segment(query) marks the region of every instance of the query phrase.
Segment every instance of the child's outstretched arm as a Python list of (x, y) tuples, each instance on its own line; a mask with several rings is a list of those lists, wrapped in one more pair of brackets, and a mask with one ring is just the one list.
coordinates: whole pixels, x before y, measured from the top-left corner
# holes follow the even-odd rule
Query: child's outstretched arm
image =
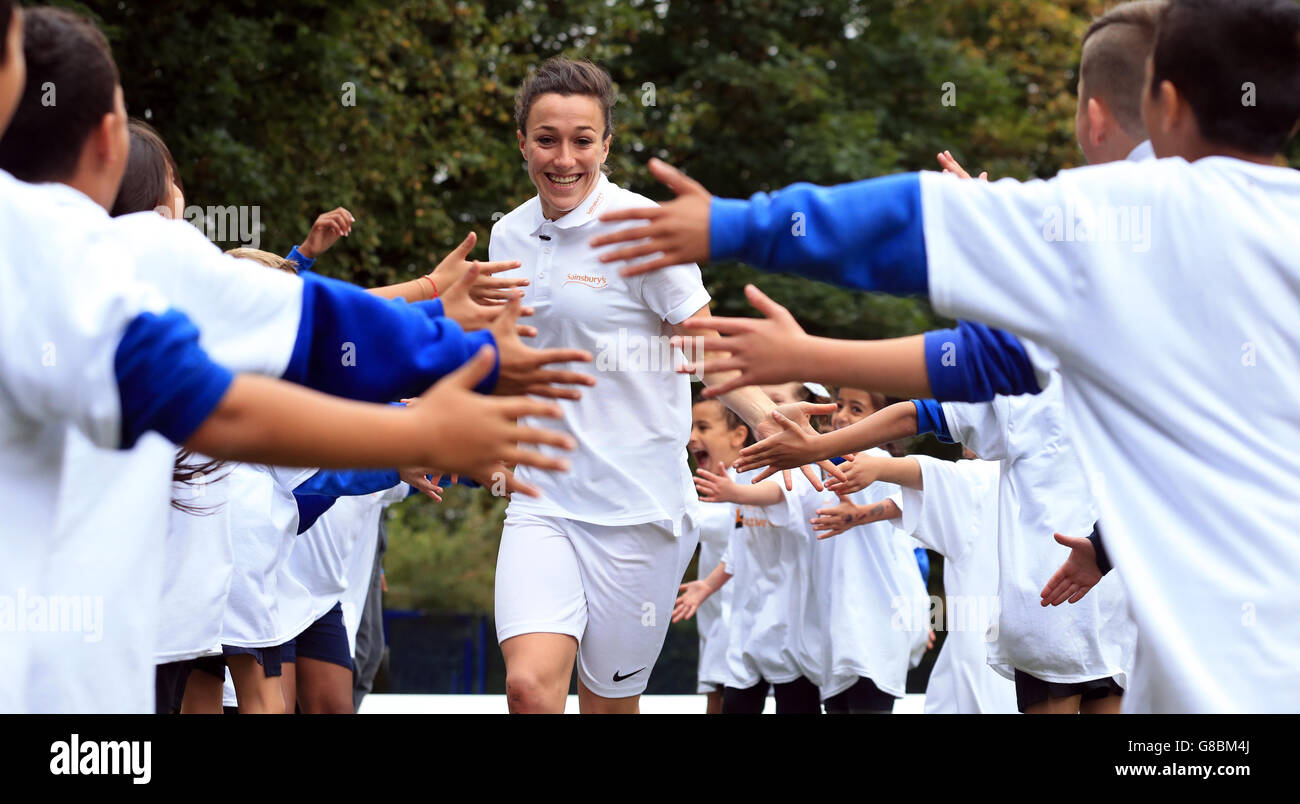
[(831, 481), (826, 488), (831, 491), (841, 495), (848, 495), (863, 489), (876, 482), (892, 483), (907, 488), (921, 489), (923, 480), (920, 466), (916, 459), (911, 457), (898, 458), (860, 454), (851, 462), (846, 462), (845, 467), (846, 480), (842, 482), (838, 481)]
[(236, 377), (211, 414), (183, 442), (186, 447), (222, 459), (275, 465), (335, 467), (435, 466), (469, 475), (492, 470), (500, 460), (552, 470), (563, 470), (567, 462), (521, 448), (517, 444), (542, 444), (571, 450), (572, 440), (558, 432), (517, 426), (513, 420), (525, 416), (560, 417), (556, 406), (523, 398), (490, 398), (473, 393), (473, 389), (491, 369), (494, 356), (485, 348), (477, 356), (424, 393), (421, 405), (410, 408), (350, 402), (252, 374)]
[(818, 516), (810, 520), (819, 540), (830, 538), (844, 532), (853, 527), (901, 517), (902, 513), (894, 501), (887, 499), (867, 505), (857, 505), (840, 494), (838, 505), (817, 510)]
[[(778, 419), (781, 431), (741, 450), (740, 457), (733, 466), (740, 472), (766, 467), (774, 471), (819, 461), (837, 456), (848, 456), (896, 440), (916, 435), (918, 431), (918, 407), (912, 402), (899, 402), (878, 411), (846, 428), (823, 434), (812, 434)], [(772, 472), (765, 472), (759, 479), (767, 476)]]
[[(769, 384), (809, 379), (908, 397), (934, 397), (942, 400), (985, 401), (999, 394), (1038, 393), (1045, 382), (1022, 343), (1008, 332), (969, 322), (959, 322), (958, 327), (915, 336), (873, 341), (851, 341), (807, 336), (789, 311), (751, 285), (746, 287), (746, 296), (765, 318), (737, 318), (717, 317), (706, 319), (710, 328), (728, 337), (702, 336), (694, 340), (707, 355), (705, 360), (685, 365), (684, 370), (705, 373), (735, 371), (732, 379), (703, 392), (709, 398), (744, 385)], [(703, 328), (704, 322), (686, 321), (685, 329)], [(713, 357), (711, 353), (727, 353), (726, 357)]]
[(764, 506), (777, 504), (784, 498), (784, 492), (775, 481), (756, 484), (738, 484), (727, 474), (725, 465), (719, 462), (714, 473), (701, 467), (696, 470), (695, 485), (701, 501), (711, 503), (727, 502), (745, 505)]
[(601, 215), (603, 221), (644, 220), (648, 224), (593, 238), (592, 246), (638, 242), (602, 255), (603, 262), (642, 260), (622, 270), (627, 277), (675, 264), (734, 258), (771, 272), (788, 272), (858, 288), (900, 293), (926, 293), (925, 244), (921, 221), (921, 190), (919, 174), (902, 174), (832, 187), (796, 184), (773, 194), (758, 193), (748, 200), (714, 198), (703, 186), (656, 158), (649, 163), (651, 173), (679, 196), (655, 208), (620, 210)]
[(721, 563), (705, 578), (679, 585), (680, 594), (675, 603), (671, 622), (677, 622), (691, 618), (705, 601), (729, 581), (733, 577), (726, 572), (725, 563)]

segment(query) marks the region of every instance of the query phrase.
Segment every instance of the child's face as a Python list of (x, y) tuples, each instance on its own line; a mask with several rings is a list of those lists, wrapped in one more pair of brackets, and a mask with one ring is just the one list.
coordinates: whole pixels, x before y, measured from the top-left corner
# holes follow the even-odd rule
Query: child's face
[(719, 461), (728, 466), (737, 459), (745, 438), (745, 427), (729, 428), (725, 416), (722, 403), (715, 401), (705, 401), (694, 405), (692, 411), (692, 430), (688, 448), (699, 466), (713, 472), (717, 471)]
[(780, 405), (800, 401), (799, 389), (801, 388), (801, 383), (795, 382), (791, 382), (779, 385), (768, 385), (760, 386), (760, 388), (775, 404)]
[(861, 389), (842, 388), (837, 392), (835, 400), (838, 409), (832, 418), (832, 425), (836, 430), (845, 428), (871, 415), (876, 409), (869, 393)]

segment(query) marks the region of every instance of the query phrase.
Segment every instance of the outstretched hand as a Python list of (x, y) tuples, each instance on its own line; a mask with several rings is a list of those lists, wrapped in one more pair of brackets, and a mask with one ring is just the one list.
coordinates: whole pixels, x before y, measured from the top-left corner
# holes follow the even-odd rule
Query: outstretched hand
[(347, 209), (339, 207), (331, 211), (321, 214), (314, 222), (307, 237), (299, 247), (299, 252), (308, 259), (314, 260), (330, 248), (340, 238), (349, 234), (355, 219)]
[[(973, 177), (955, 160), (950, 151), (945, 151), (937, 155), (938, 162), (943, 169), (943, 173), (949, 173), (957, 176), (963, 179), (969, 179)], [(979, 180), (984, 181), (988, 181), (988, 172), (984, 171), (979, 174)]]
[(510, 290), (528, 285), (528, 279), (521, 277), (503, 278), (494, 275), (521, 267), (519, 260), (487, 261), (467, 260), (477, 241), (477, 234), (471, 231), (461, 243), (440, 262), (427, 278), (432, 283), (434, 292), (445, 295), (449, 288), (456, 283), (473, 267), (477, 267), (477, 278), (470, 284), (469, 298), (481, 305), (500, 304), (508, 300)]
[(677, 198), (659, 206), (606, 212), (600, 216), (600, 221), (644, 221), (644, 225), (626, 228), (593, 238), (589, 244), (597, 248), (618, 243), (636, 243), (601, 254), (601, 262), (629, 261), (620, 274), (630, 277), (675, 265), (707, 262), (709, 258), (711, 195), (701, 184), (660, 159), (650, 159), (649, 172), (676, 194)]
[[(822, 404), (807, 402), (781, 404), (771, 412), (770, 419), (756, 426), (757, 435), (764, 440), (784, 435), (805, 438), (814, 437), (818, 435), (811, 425), (810, 416), (835, 414), (836, 405), (832, 403)], [(809, 462), (800, 462), (787, 467), (769, 466), (751, 481), (756, 484), (781, 470), (787, 491), (793, 490), (792, 478), (789, 470), (798, 467), (817, 491), (824, 491), (820, 476)], [(841, 470), (828, 460), (821, 460), (817, 466), (837, 481), (843, 481), (845, 477)]]
[[(691, 336), (696, 350), (706, 354), (705, 359), (684, 363), (681, 369), (683, 373), (705, 375), (731, 371), (740, 372), (725, 382), (710, 386), (703, 391), (704, 398), (713, 398), (744, 386), (777, 384), (805, 379), (806, 365), (803, 361), (801, 348), (809, 338), (788, 310), (771, 299), (755, 286), (747, 285), (745, 289), (746, 298), (765, 318), (704, 317), (688, 319), (680, 325), (683, 329), (714, 330), (722, 335)], [(706, 357), (710, 353), (730, 353), (726, 356)], [(675, 339), (673, 343), (682, 343), (684, 339)]]
[(440, 467), (444, 471), (478, 477), (496, 470), (500, 463), (521, 464), (551, 471), (566, 471), (567, 461), (524, 448), (525, 444), (543, 445), (571, 451), (576, 445), (572, 438), (555, 430), (517, 425), (517, 420), (524, 417), (561, 418), (561, 412), (555, 404), (524, 398), (494, 398), (475, 393), (473, 389), (491, 373), (494, 361), (493, 350), (485, 345), (476, 355), (455, 371), (447, 375), (418, 398), (420, 402), (410, 407), (410, 414), (422, 418), (421, 429), (430, 434), (430, 445), (423, 465)]
[(1070, 555), (1049, 580), (1041, 592), (1041, 606), (1057, 606), (1064, 602), (1077, 603), (1100, 581), (1103, 575), (1097, 565), (1095, 548), (1088, 538), (1068, 537), (1056, 532), (1054, 536), (1057, 543), (1070, 548)]

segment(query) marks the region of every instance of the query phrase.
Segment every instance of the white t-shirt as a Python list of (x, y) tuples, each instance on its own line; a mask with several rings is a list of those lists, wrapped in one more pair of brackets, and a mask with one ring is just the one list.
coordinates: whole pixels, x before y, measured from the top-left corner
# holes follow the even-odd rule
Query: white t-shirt
[[(221, 629), (234, 567), (228, 476), (232, 468), (228, 463), (222, 466), (200, 484), (173, 484), (172, 494), (177, 501), (192, 507), (194, 512), (172, 509), (164, 553), (164, 567), (158, 636), (155, 661), (160, 664), (221, 653)], [(201, 465), (209, 459), (196, 453), (189, 461)]]
[[(540, 333), (528, 343), (538, 348), (579, 348), (591, 351), (595, 362), (568, 366), (596, 378), (598, 385), (584, 390), (580, 401), (562, 401), (563, 420), (525, 420), (528, 425), (563, 431), (575, 437), (578, 449), (563, 454), (572, 464), (568, 473), (540, 472), (520, 466), (518, 476), (542, 490), (541, 500), (515, 495), (507, 511), (568, 518), (604, 525), (668, 522), (679, 536), (683, 515), (694, 515), (697, 504), (684, 450), (690, 433), (690, 379), (673, 371), (681, 362), (680, 351), (668, 346), (672, 325), (681, 323), (710, 302), (697, 265), (682, 265), (628, 279), (619, 275), (620, 264), (601, 264), (588, 242), (592, 237), (625, 227), (596, 220), (602, 212), (653, 205), (650, 200), (614, 185), (602, 176), (583, 203), (555, 222), (544, 219), (537, 196), (518, 207), (494, 224), (489, 250), (490, 260), (519, 259), (523, 267), (502, 275), (528, 277), (523, 304), (535, 307), (536, 315), (529, 321)], [(540, 446), (541, 453), (560, 453)]]
[(1018, 712), (1014, 683), (995, 672), (987, 662), (987, 633), (997, 625), (998, 597), (998, 488), (1001, 468), (997, 462), (984, 460), (950, 462), (915, 454), (922, 471), (923, 490), (903, 488), (899, 503), (902, 514), (900, 529), (942, 555), (944, 593), (943, 626), (946, 636), (930, 675), (925, 695), (925, 713), (956, 714), (1014, 713)]
[[(184, 657), (202, 649), (187, 638), (194, 635), (188, 627), (173, 632), (184, 644), (156, 645), (165, 562), (179, 561), (177, 542), (165, 539), (169, 518), (169, 482), (174, 449), (162, 439), (151, 435), (129, 451), (97, 449), (84, 440), (71, 439), (69, 461), (75, 460), (73, 478), (61, 494), (63, 515), (50, 540), (60, 557), (50, 562), (42, 583), (50, 590), (95, 589), (110, 617), (91, 661), (79, 658), (88, 648), (60, 638), (35, 643), (29, 697), (40, 711), (113, 712), (153, 712), (153, 661), (175, 650)], [(291, 276), (251, 262), (226, 257), (193, 226), (146, 212), (114, 219), (86, 195), (64, 184), (38, 185), (63, 221), (56, 243), (79, 261), (83, 258), (66, 235), (73, 230), (122, 254), (129, 265), (86, 259), (84, 268), (106, 282), (117, 282), (130, 273), (155, 288), (200, 327), (200, 343), (214, 360), (230, 369), (279, 376), (287, 367), (297, 335), (302, 301), (301, 284)], [(203, 554), (224, 546), (203, 544), (192, 547)], [(198, 598), (187, 598), (181, 609), (192, 612)]]
[[(1300, 535), (1300, 372), (1299, 301), (1300, 175), (1294, 170), (1211, 156), (1191, 164), (1176, 158), (1138, 165), (1105, 165), (1062, 172), (1054, 181), (961, 186), (938, 175), (924, 174), (921, 184), (931, 296), (939, 312), (1008, 328), (1052, 350), (1063, 369), (1066, 405), (1099, 507), (1107, 549), (1124, 576), (1141, 640), (1125, 710), (1200, 712), (1300, 712)], [(1060, 242), (1043, 238), (1044, 211), (1097, 207), (1135, 210), (1150, 229), (1134, 242)]]
[[(862, 677), (870, 678), (880, 690), (897, 697), (904, 696), (911, 657), (918, 644), (923, 651), (928, 633), (928, 620), (900, 628), (900, 614), (925, 606), (928, 600), (909, 541), (888, 520), (854, 527), (831, 538), (815, 542), (811, 585), (822, 630), (825, 676), (820, 688), (823, 700), (846, 690)], [(848, 497), (854, 504), (866, 506), (883, 501), (900, 490), (896, 484), (876, 483)], [(805, 510), (805, 523), (816, 515), (816, 509), (834, 507), (839, 501), (833, 492), (813, 493)], [(889, 458), (884, 450), (872, 449), (863, 454)]]
[[(820, 628), (807, 629), (816, 612), (810, 610), (812, 567), (814, 548), (811, 526), (804, 520), (805, 498), (818, 494), (802, 473), (794, 472), (794, 491), (787, 491), (781, 480), (764, 480), (782, 489), (782, 500), (770, 506), (738, 506), (743, 527), (734, 531), (721, 562), (732, 577), (727, 586), (734, 586), (728, 632), (726, 687), (748, 688), (763, 680), (772, 683), (788, 683), (802, 675), (820, 686), (822, 678)], [(737, 474), (736, 483), (748, 484), (758, 470)]]
[[(282, 570), (308, 590), (311, 596), (311, 621), (319, 619), (337, 603), (343, 603), (345, 625), (349, 618), (347, 609), (351, 608), (354, 622), (360, 614), (348, 593), (356, 583), (363, 587), (360, 598), (363, 605), (373, 562), (378, 534), (378, 518), (390, 501), (403, 499), (408, 488), (405, 483), (398, 483), (390, 489), (365, 495), (340, 497), (308, 530), (297, 536), (287, 563)], [(364, 565), (366, 578), (353, 581), (352, 574), (354, 567), (359, 570)], [(350, 629), (355, 637), (355, 626)]]
[(162, 312), (167, 306), (156, 290), (137, 282), (123, 257), (63, 212), (48, 187), (26, 185), (0, 170), (0, 384), (0, 494), (5, 512), (0, 534), (0, 656), (0, 712), (58, 709), (58, 701), (33, 701), (26, 685), (33, 672), (33, 651), (66, 638), (102, 638), (106, 624), (96, 616), (96, 594), (81, 592), (95, 584), (51, 585), (46, 574), (52, 562), (51, 538), (65, 522), (80, 515), (67, 505), (70, 478), (83, 486), (103, 482), (103, 477), (73, 474), (67, 466), (70, 428), (80, 433), (88, 445), (112, 448), (121, 438), (120, 400), (115, 371), (115, 354), (128, 324), (142, 312)]
[(229, 504), (235, 563), (220, 639), (224, 645), (253, 648), (280, 645), (295, 637), (313, 622), (311, 593), (296, 579), (280, 571), (288, 559), (296, 538), (299, 511), (292, 490), (318, 471), (251, 464), (233, 464), (229, 477)]
[[(702, 692), (708, 691), (707, 687), (726, 685), (726, 660), (727, 632), (734, 587), (734, 582), (728, 582), (701, 604), (696, 614), (699, 639), (698, 681)], [(701, 503), (698, 521), (700, 553), (698, 565), (700, 579), (707, 577), (719, 564), (733, 533), (738, 528), (737, 507), (729, 503)]]
[(1016, 668), (1042, 680), (1057, 683), (1072, 683), (1114, 676), (1124, 686), (1131, 668), (1135, 629), (1126, 615), (1126, 594), (1116, 572), (1105, 577), (1084, 599), (1073, 605), (1042, 607), (1040, 591), (1070, 552), (1054, 540), (1053, 533), (1086, 538), (1092, 531), (1098, 516), (1065, 421), (1060, 378), (1054, 375), (1041, 394), (998, 398), (986, 403), (942, 403), (951, 436), (986, 460), (1002, 461), (998, 490), (998, 528), (999, 608), (996, 640), (989, 641), (988, 662), (1008, 679)]
[(335, 507), (347, 503), (343, 511), (360, 510), (362, 514), (340, 514), (346, 516), (353, 517), (360, 535), (357, 546), (352, 555), (347, 572), (348, 587), (342, 602), (343, 617), (348, 636), (351, 655), (356, 656), (356, 642), (360, 621), (368, 596), (377, 551), (379, 522), (387, 507), (402, 501), (409, 495), (410, 487), (405, 482), (386, 491), (360, 497), (340, 498)]

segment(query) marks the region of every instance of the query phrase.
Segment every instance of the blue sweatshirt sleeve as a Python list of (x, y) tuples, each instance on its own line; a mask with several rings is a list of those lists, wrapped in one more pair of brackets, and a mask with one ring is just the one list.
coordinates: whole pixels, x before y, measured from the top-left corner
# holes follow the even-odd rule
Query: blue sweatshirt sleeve
[(323, 514), (331, 508), (338, 498), (327, 496), (308, 494), (300, 494), (295, 490), (294, 497), (298, 507), (298, 521), (297, 534), (301, 534), (310, 529)]
[(288, 255), (286, 255), (286, 259), (296, 264), (298, 268), (299, 273), (308, 272), (312, 270), (315, 260), (306, 257), (299, 251), (299, 245), (294, 245)]
[(930, 562), (928, 553), (926, 549), (922, 547), (914, 547), (914, 555), (924, 584), (928, 589), (930, 570)]
[(199, 331), (185, 315), (174, 309), (161, 314), (143, 313), (129, 323), (115, 351), (114, 366), (120, 400), (121, 422), (120, 448), (129, 449), (146, 432), (154, 430), (177, 445), (186, 441), (215, 410), (234, 379), (230, 371), (212, 361), (199, 345)]
[(359, 496), (389, 489), (401, 482), (397, 470), (320, 470), (294, 489), (295, 494), (333, 496)]
[(924, 339), (925, 359), (931, 391), (935, 399), (946, 401), (980, 402), (990, 400), (997, 395), (1037, 394), (1041, 392), (1034, 368), (1022, 343), (1011, 333), (976, 323), (961, 321), (956, 328), (927, 332)]
[(917, 434), (934, 433), (942, 443), (955, 443), (951, 433), (940, 403), (934, 399), (925, 399), (923, 400), (913, 400), (917, 415)]
[[(466, 362), (484, 345), (496, 346), (492, 335), (486, 331), (464, 333), (453, 319), (430, 315), (433, 308), (397, 303), (368, 293), (350, 284), (309, 273), (303, 276), (303, 303), (297, 338), (284, 379), (338, 396), (369, 401), (384, 401), (420, 395), (437, 380)], [(498, 354), (490, 375), (475, 389), (486, 394), (496, 386), (501, 361)]]
[(793, 273), (846, 287), (863, 290), (923, 294), (928, 292), (926, 251), (923, 232), (919, 173), (889, 176), (830, 187), (799, 183), (771, 194), (757, 193), (748, 200), (714, 199), (711, 206), (710, 233), (710, 257), (713, 261), (737, 259), (766, 271)]

